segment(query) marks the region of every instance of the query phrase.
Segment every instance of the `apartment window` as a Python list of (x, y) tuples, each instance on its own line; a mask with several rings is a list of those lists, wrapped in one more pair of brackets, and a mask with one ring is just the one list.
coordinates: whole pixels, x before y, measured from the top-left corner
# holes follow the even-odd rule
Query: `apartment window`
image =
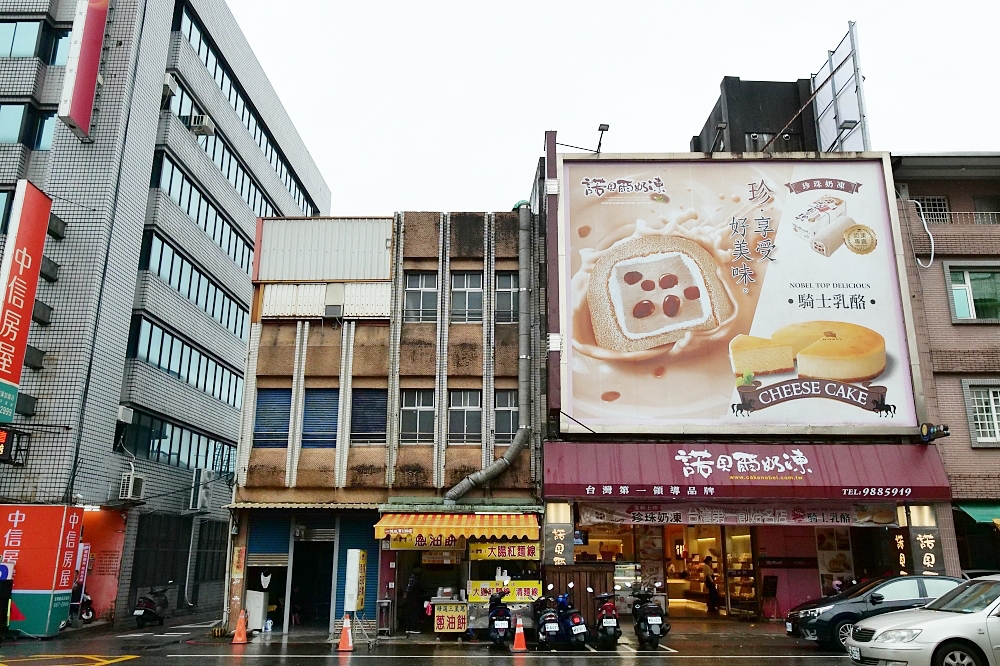
[(915, 196), (910, 199), (919, 204), (918, 211), (922, 212), (927, 223), (937, 223), (942, 224), (950, 222), (950, 210), (948, 196)]
[(455, 323), (482, 322), (483, 318), (483, 288), (482, 281), (484, 275), (480, 272), (457, 272), (452, 275), (451, 321)]
[(402, 400), (400, 434), (400, 440), (404, 443), (432, 443), (434, 439), (434, 390), (403, 390), (401, 396)]
[(137, 458), (154, 461), (182, 468), (210, 468), (222, 473), (232, 472), (235, 467), (236, 449), (235, 445), (195, 431), (189, 427), (166, 420), (151, 414), (136, 410), (131, 424), (120, 424), (116, 442), (121, 442), (123, 447)]
[(995, 443), (1000, 442), (1000, 394), (1000, 387), (973, 387), (968, 388), (972, 401), (972, 414), (977, 442), (986, 443)]
[(0, 143), (18, 143), (21, 141), (27, 107), (25, 104), (0, 104)]
[(288, 447), (291, 403), (291, 389), (280, 389), (258, 388), (257, 392), (255, 416), (253, 435), (253, 446), (257, 448), (284, 448)]
[(162, 370), (221, 401), (239, 409), (242, 405), (243, 379), (240, 375), (160, 326), (143, 317), (135, 317), (130, 338), (130, 356)]
[(1000, 319), (1000, 270), (958, 269), (950, 269), (952, 297), (956, 318), (968, 320), (986, 319), (993, 320)]
[[(195, 267), (166, 241), (154, 232), (147, 232), (144, 242), (143, 254), (140, 263), (140, 269), (150, 271), (158, 276), (191, 302), (243, 340), (247, 340), (249, 325), (248, 312), (203, 273)], [(222, 307), (217, 317), (216, 305), (219, 301)]]
[(449, 394), (449, 425), (448, 438), (450, 443), (479, 443), (482, 439), (482, 418), (481, 391), (475, 390), (451, 390)]
[(0, 191), (0, 234), (6, 234), (7, 232), (12, 202), (14, 197), (14, 193), (10, 191)]
[(519, 427), (518, 414), (518, 395), (517, 390), (505, 390), (495, 391), (495, 441), (499, 443), (511, 443)]
[(218, 211), (168, 156), (160, 153), (154, 163), (152, 187), (158, 187), (165, 193), (236, 263), (248, 274), (252, 273), (253, 251), (251, 245), (236, 232), (232, 224), (225, 218)]
[(244, 200), (248, 204), (258, 217), (272, 217), (275, 213), (274, 208), (264, 196), (262, 191), (252, 179), (248, 172), (236, 158), (221, 136), (217, 134), (213, 136), (198, 136), (198, 143)]
[(353, 389), (351, 396), (352, 400), (351, 413), (351, 445), (384, 445), (386, 441), (386, 433), (388, 402), (388, 397), (386, 389)]
[(6, 22), (0, 23), (0, 57), (36, 57), (42, 23), (35, 21), (30, 22)]
[(505, 272), (496, 272), (496, 323), (516, 323), (518, 319), (519, 295), (518, 297), (519, 277), (517, 272)]
[(435, 322), (437, 317), (437, 274), (432, 272), (407, 272), (405, 276), (406, 283), (404, 297), (404, 322)]

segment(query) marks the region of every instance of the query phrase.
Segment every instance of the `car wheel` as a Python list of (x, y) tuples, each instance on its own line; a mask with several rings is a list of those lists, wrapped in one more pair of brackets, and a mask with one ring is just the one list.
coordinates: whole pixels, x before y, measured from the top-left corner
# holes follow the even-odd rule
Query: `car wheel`
[(934, 666), (984, 666), (979, 654), (974, 649), (967, 645), (962, 643), (953, 642), (945, 644), (938, 649), (933, 660)]
[(832, 642), (833, 647), (846, 652), (847, 643), (847, 639), (850, 638), (854, 624), (853, 620), (843, 620), (835, 625), (832, 634)]

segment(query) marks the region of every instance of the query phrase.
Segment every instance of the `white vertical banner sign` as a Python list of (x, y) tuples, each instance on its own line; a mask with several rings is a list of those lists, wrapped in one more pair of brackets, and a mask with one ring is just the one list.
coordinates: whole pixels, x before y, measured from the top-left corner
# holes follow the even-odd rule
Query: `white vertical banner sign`
[(344, 612), (356, 612), (364, 610), (365, 602), (365, 592), (367, 572), (367, 551), (358, 549), (348, 549), (347, 556), (344, 602)]

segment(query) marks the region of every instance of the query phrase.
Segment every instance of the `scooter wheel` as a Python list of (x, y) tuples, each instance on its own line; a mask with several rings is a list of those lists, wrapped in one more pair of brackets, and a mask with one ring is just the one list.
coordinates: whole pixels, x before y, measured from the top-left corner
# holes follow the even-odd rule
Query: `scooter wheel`
[(137, 617), (136, 622), (138, 628), (141, 629), (145, 628), (146, 623), (144, 618), (140, 616), (141, 617)]
[(658, 646), (659, 641), (659, 637), (657, 636), (651, 636), (648, 642), (648, 646), (652, 649), (656, 649)]
[(85, 609), (81, 614), (81, 620), (85, 623), (89, 623), (93, 621), (94, 617), (94, 613), (93, 609)]
[(159, 626), (163, 626), (164, 624), (164, 618), (159, 618), (158, 622)]

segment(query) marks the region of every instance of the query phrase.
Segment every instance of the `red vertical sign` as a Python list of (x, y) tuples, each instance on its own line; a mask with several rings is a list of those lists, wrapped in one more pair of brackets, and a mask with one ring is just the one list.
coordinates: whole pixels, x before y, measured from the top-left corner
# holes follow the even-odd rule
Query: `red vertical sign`
[[(15, 584), (16, 591), (49, 591), (57, 589), (60, 574), (57, 565), (61, 564), (66, 535), (65, 531), (71, 514), (78, 516), (77, 535), (82, 524), (82, 507), (68, 508), (61, 505), (0, 505), (0, 539), (2, 546), (0, 557), (2, 561), (15, 564), (16, 577)], [(72, 589), (71, 580), (68, 588), (62, 587), (58, 589)]]
[(89, 136), (110, 0), (77, 0), (77, 4), (58, 115), (80, 139)]
[(0, 262), (0, 284), (4, 288), (0, 316), (0, 423), (8, 423), (12, 421), (34, 303), (44, 245), (52, 203), (51, 199), (27, 180), (19, 180), (17, 186), (3, 256)]

